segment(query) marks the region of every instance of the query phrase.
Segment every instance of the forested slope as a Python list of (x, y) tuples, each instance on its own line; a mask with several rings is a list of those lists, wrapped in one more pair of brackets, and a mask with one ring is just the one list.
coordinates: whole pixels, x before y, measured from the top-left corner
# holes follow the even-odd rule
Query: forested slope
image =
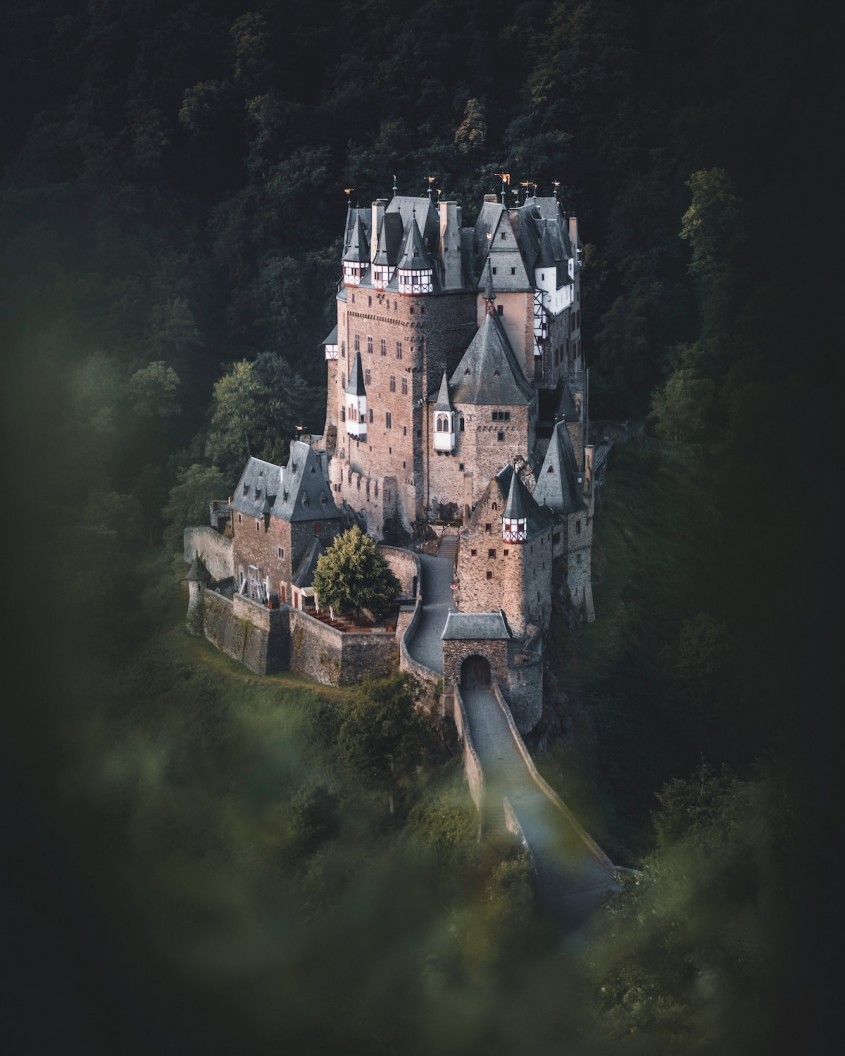
[[(40, 1051), (25, 1026), (62, 1026), (104, 1048), (167, 1046), (168, 1022), (188, 1031), (222, 1001), (221, 1052), (237, 1033), (302, 1048), (307, 1015), (285, 1033), (290, 994), (315, 991), (322, 944), (336, 955), (368, 885), (354, 882), (331, 904), (336, 935), (304, 931), (314, 957), (268, 966), (258, 957), (211, 976), (167, 959), (144, 929), (169, 920), (158, 902), (127, 884), (127, 873), (155, 860), (160, 830), (188, 859), (214, 862), (219, 834), (191, 813), (226, 776), (224, 738), (211, 722), (221, 699), (197, 659), (152, 665), (157, 637), (178, 619), (178, 544), (183, 524), (205, 520), (208, 498), (228, 495), (247, 452), (282, 459), (297, 425), (321, 431), (325, 364), (318, 344), (332, 324), (345, 200), (425, 191), (428, 176), (472, 218), (501, 171), (552, 192), (577, 216), (585, 243), (583, 328), (595, 419), (646, 419), (649, 432), (695, 452), (684, 469), (642, 452), (622, 452), (608, 475), (608, 501), (597, 525), (597, 623), (582, 637), (557, 628), (569, 666), (556, 677), (582, 709), (590, 757), (546, 760), (645, 880), (621, 899), (590, 953), (555, 959), (539, 938), (519, 875), (483, 862), (472, 874), (487, 915), (473, 916), (434, 866), (430, 888), (462, 941), (420, 945), (394, 918), (395, 945), (383, 938), (333, 975), (317, 1007), (358, 1016), (347, 1043), (352, 1051), (513, 1051), (519, 1034), (499, 1029), (518, 1018), (539, 1051), (758, 1052), (787, 1037), (811, 1052), (833, 985), (817, 969), (829, 925), (832, 666), (840, 502), (828, 425), (842, 367), (829, 345), (825, 314), (835, 302), (823, 254), (834, 190), (817, 145), (835, 89), (822, 26), (791, 3), (611, 0), (337, 5), (166, 0), (15, 0), (0, 13), (3, 89), (0, 224), (6, 497), (7, 679), (19, 689), (5, 709), (6, 815), (19, 1051)], [(231, 865), (209, 920), (273, 920), (284, 936), (289, 903), (264, 899), (254, 873)], [(119, 743), (133, 760), (173, 759), (172, 739), (199, 737), (183, 772), (128, 771), (105, 821), (89, 787)], [(465, 824), (416, 819), (433, 846), (464, 847)], [(183, 697), (207, 717), (196, 726), (165, 723)], [(169, 892), (166, 911), (201, 929), (207, 919)], [(164, 979), (144, 1027), (139, 987), (160, 973)], [(408, 875), (410, 859), (393, 850), (381, 879)], [(168, 800), (179, 824), (137, 818)], [(403, 965), (401, 995), (385, 981), (385, 962)], [(415, 911), (437, 932), (431, 900), (419, 897)], [(503, 926), (516, 905), (529, 941)], [(345, 1052), (340, 1031), (326, 1030), (322, 1044)], [(278, 791), (287, 816), (300, 789)], [(433, 1027), (441, 1007), (454, 1029)], [(155, 894), (168, 885), (141, 872)]]

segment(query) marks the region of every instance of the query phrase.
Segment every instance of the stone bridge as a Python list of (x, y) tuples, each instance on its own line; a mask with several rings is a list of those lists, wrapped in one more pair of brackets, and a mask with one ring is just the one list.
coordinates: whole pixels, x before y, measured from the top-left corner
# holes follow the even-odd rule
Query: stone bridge
[[(500, 690), (481, 657), (473, 656), (463, 663), (460, 685), (454, 690), (453, 715), (462, 742), (465, 768), (471, 794), (479, 812), (480, 832), (506, 830), (516, 834), (529, 852), (539, 899), (568, 929), (583, 923), (606, 892), (619, 889), (618, 870), (537, 771)], [(442, 635), (450, 611), (453, 550), (435, 556), (421, 555), (422, 608), (406, 646), (410, 669), (423, 668), (440, 675), (443, 671)]]

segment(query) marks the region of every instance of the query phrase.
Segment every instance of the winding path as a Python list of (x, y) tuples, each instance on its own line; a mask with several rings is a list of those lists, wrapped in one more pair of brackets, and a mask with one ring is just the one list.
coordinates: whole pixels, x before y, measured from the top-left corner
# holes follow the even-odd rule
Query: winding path
[[(534, 864), (538, 898), (568, 929), (583, 924), (605, 892), (619, 888), (611, 866), (570, 817), (550, 800), (538, 786), (516, 742), (514, 734), (492, 688), (460, 688), (470, 736), (481, 763), (485, 785), (485, 826), (505, 829), (505, 812), (503, 800), (507, 797), (524, 836)], [(445, 537), (436, 556), (420, 555), (423, 604), (420, 619), (407, 651), (416, 662), (439, 674), (443, 673), (442, 633), (451, 607), (455, 538)]]

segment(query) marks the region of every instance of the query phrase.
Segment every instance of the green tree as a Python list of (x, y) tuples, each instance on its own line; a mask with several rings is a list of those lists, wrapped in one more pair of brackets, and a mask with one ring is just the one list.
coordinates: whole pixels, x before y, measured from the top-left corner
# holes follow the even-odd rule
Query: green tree
[(399, 582), (371, 537), (362, 531), (360, 527), (355, 526), (335, 539), (328, 551), (319, 558), (314, 575), (313, 585), (320, 604), (342, 613), (354, 612), (358, 618), (365, 607), (380, 616), (398, 594), (400, 587)]
[(280, 464), (286, 459), (291, 438), (303, 404), (307, 405), (311, 398), (311, 389), (283, 358), (272, 353), (263, 353), (253, 362), (244, 360), (234, 364), (215, 385), (210, 428), (206, 443), (206, 454), (230, 476), (239, 473), (246, 459), (252, 455)]
[(219, 468), (194, 464), (179, 472), (176, 485), (171, 488), (168, 500), (162, 510), (162, 516), (166, 523), (164, 534), (165, 541), (174, 548), (180, 548), (184, 528), (191, 525), (206, 525), (209, 521), (209, 506), (210, 500), (227, 496), (231, 490)]
[(180, 380), (175, 370), (163, 361), (158, 360), (136, 371), (129, 379), (129, 395), (133, 411), (139, 418), (151, 420), (172, 418), (181, 412), (177, 396)]
[(713, 397), (713, 384), (709, 379), (701, 377), (692, 367), (680, 367), (671, 374), (664, 385), (655, 390), (652, 396), (650, 416), (660, 437), (677, 442), (691, 441), (701, 437), (705, 429)]
[(338, 751), (342, 760), (368, 790), (386, 794), (391, 815), (395, 810), (397, 793), (413, 777), (416, 767), (435, 743), (432, 722), (427, 715), (416, 708), (418, 690), (413, 680), (407, 675), (397, 675), (387, 679), (367, 682), (345, 712), (338, 735)]
[(474, 98), (470, 98), (466, 105), (462, 122), (455, 131), (454, 142), (462, 154), (477, 154), (485, 147), (487, 136), (487, 125), (484, 104)]

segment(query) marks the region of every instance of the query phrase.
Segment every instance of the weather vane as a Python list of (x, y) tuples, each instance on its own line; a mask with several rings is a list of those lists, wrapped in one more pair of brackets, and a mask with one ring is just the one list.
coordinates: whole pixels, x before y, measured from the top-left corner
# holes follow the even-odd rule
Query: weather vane
[(510, 183), (511, 177), (510, 173), (506, 172), (502, 172), (500, 173), (494, 173), (494, 176), (501, 179), (502, 183), (502, 202), (504, 203), (505, 199), (506, 189)]
[(433, 185), (435, 181), (436, 177), (434, 176), (427, 176), (426, 180), (428, 184), (428, 194), (430, 199), (432, 197)]

